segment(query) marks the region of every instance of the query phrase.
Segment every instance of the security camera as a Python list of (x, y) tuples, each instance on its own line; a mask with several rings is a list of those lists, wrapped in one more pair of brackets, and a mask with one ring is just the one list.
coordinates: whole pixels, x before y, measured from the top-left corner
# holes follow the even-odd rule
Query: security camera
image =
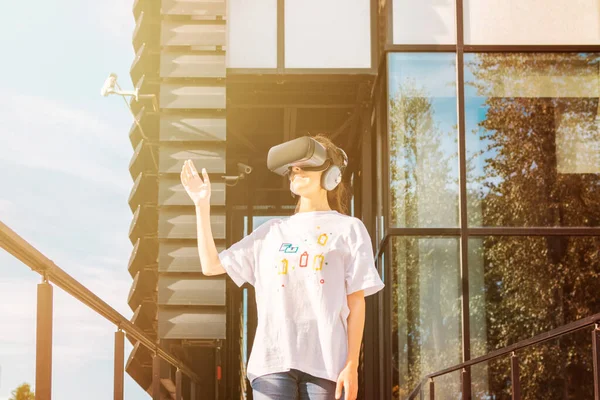
[(242, 163), (238, 163), (237, 165), (239, 173), (248, 175), (249, 174), (253, 171), (253, 169), (252, 167)]
[(107, 79), (105, 81), (103, 86), (101, 90), (101, 95), (105, 97), (107, 97), (110, 93), (114, 92), (114, 88), (116, 84), (117, 79), (117, 75), (115, 73), (111, 73)]

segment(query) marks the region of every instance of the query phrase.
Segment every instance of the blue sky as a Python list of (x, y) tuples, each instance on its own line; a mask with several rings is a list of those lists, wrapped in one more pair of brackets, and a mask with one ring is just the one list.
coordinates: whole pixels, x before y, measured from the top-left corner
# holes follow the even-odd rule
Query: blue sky
[[(110, 0), (99, 2), (60, 0), (49, 2), (35, 1), (5, 3), (0, 18), (2, 56), (0, 90), (0, 219), (71, 275), (93, 291), (128, 318), (133, 314), (125, 302), (132, 281), (127, 271), (127, 263), (132, 247), (127, 236), (131, 215), (127, 202), (132, 183), (127, 167), (133, 151), (127, 137), (133, 119), (120, 98), (101, 98), (99, 91), (109, 72), (117, 72), (121, 86), (130, 87), (129, 68), (134, 56), (130, 40), (133, 29), (132, 1)], [(53, 398), (69, 400), (80, 399), (82, 392), (88, 400), (112, 398), (112, 368), (114, 326), (55, 287), (54, 305)], [(0, 249), (0, 400), (6, 400), (19, 383), (35, 383), (35, 295), (40, 276)], [(149, 399), (148, 395), (126, 375), (126, 399)], [(131, 349), (127, 341), (126, 356)]]

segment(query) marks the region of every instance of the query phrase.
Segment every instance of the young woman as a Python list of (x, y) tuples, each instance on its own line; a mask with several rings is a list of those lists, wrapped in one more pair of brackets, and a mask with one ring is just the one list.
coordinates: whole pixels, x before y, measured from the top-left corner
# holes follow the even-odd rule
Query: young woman
[[(255, 400), (277, 400), (298, 399), (323, 400), (338, 399), (355, 400), (358, 392), (358, 366), (365, 316), (364, 297), (375, 293), (385, 287), (374, 265), (374, 255), (369, 235), (361, 220), (345, 215), (344, 186), (342, 182), (329, 191), (323, 188), (321, 177), (324, 171), (305, 170), (295, 166), (289, 170), (290, 190), (299, 197), (295, 214), (287, 218), (269, 220), (240, 241), (221, 253), (217, 252), (210, 227), (210, 180), (204, 168), (200, 177), (191, 161), (187, 160), (182, 168), (181, 181), (196, 206), (198, 233), (198, 248), (203, 274), (208, 275), (227, 273), (238, 286), (247, 282), (255, 287), (258, 316), (258, 325), (247, 371)], [(330, 162), (342, 171), (346, 164), (345, 153), (324, 136), (315, 136), (315, 140), (326, 148)]]

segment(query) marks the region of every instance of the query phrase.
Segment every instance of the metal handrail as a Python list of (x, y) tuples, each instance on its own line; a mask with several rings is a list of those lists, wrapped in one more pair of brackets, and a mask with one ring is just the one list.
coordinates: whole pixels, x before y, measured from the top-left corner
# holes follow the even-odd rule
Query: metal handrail
[(413, 400), (427, 382), (431, 383), (434, 378), (461, 370), (465, 370), (466, 368), (504, 356), (511, 354), (514, 356), (516, 352), (525, 348), (569, 334), (593, 325), (596, 327), (593, 333), (594, 368), (595, 386), (595, 390), (598, 397), (598, 383), (599, 372), (597, 362), (598, 343), (596, 341), (600, 335), (600, 328), (598, 325), (600, 322), (600, 312), (554, 329), (491, 352), (487, 354), (444, 369), (427, 375), (422, 379), (409, 395), (407, 400)]
[(43, 276), (45, 281), (51, 281), (66, 292), (114, 324), (118, 329), (123, 331), (138, 341), (156, 355), (175, 367), (190, 378), (195, 384), (200, 384), (200, 378), (194, 371), (155, 342), (138, 327), (60, 268), (11, 229), (7, 225), (0, 221), (0, 246), (33, 270)]

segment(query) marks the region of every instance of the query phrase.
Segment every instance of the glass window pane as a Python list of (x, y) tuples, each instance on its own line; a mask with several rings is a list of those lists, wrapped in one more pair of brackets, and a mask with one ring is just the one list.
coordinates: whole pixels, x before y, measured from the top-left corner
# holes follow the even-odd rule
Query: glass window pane
[[(392, 319), (393, 391), (401, 398), (405, 398), (423, 376), (461, 362), (462, 347), (461, 342), (461, 292), (459, 258), (459, 241), (455, 238), (434, 238), (392, 237), (388, 249), (391, 260)], [(458, 393), (459, 381), (450, 376), (440, 380), (449, 390), (454, 384), (453, 393)]]
[(391, 53), (389, 57), (388, 65), (389, 83), (389, 129), (391, 226), (404, 227), (458, 227), (458, 217), (457, 116), (455, 55), (448, 53), (429, 54), (425, 53)]
[(286, 0), (285, 5), (285, 68), (371, 68), (370, 0)]
[(470, 226), (600, 226), (600, 131), (599, 127), (600, 53), (591, 54), (579, 53), (543, 54), (521, 53), (465, 54), (465, 105), (467, 160), (468, 208)]
[(393, 44), (456, 44), (455, 0), (394, 0), (392, 8), (393, 16)]
[[(469, 294), (471, 354), (473, 358), (591, 315), (600, 311), (600, 281), (598, 277), (600, 270), (600, 237), (571, 237), (563, 236), (541, 237), (502, 237), (473, 238), (469, 240)], [(528, 378), (521, 381), (523, 390), (532, 394), (523, 398), (562, 399), (566, 398), (581, 399), (594, 398), (588, 394), (592, 367), (588, 358), (591, 339), (587, 330), (582, 338), (568, 336), (547, 348), (541, 346), (533, 347), (530, 354), (521, 354), (521, 361), (527, 360), (529, 373), (522, 371), (521, 376)], [(474, 381), (482, 391), (489, 390), (496, 394), (506, 389), (504, 375), (490, 365), (486, 375), (479, 374)], [(545, 373), (538, 373), (542, 364)], [(587, 386), (581, 384), (587, 378)]]
[(257, 1), (239, 0), (228, 0), (227, 5), (227, 27), (228, 31), (226, 56), (228, 68), (277, 68), (277, 0), (261, 0)]
[(554, 0), (550, 1), (530, 0), (465, 0), (464, 5), (465, 27), (465, 44), (505, 44), (509, 45), (534, 44), (552, 45), (563, 44), (567, 45), (576, 44), (600, 44), (600, 0)]

